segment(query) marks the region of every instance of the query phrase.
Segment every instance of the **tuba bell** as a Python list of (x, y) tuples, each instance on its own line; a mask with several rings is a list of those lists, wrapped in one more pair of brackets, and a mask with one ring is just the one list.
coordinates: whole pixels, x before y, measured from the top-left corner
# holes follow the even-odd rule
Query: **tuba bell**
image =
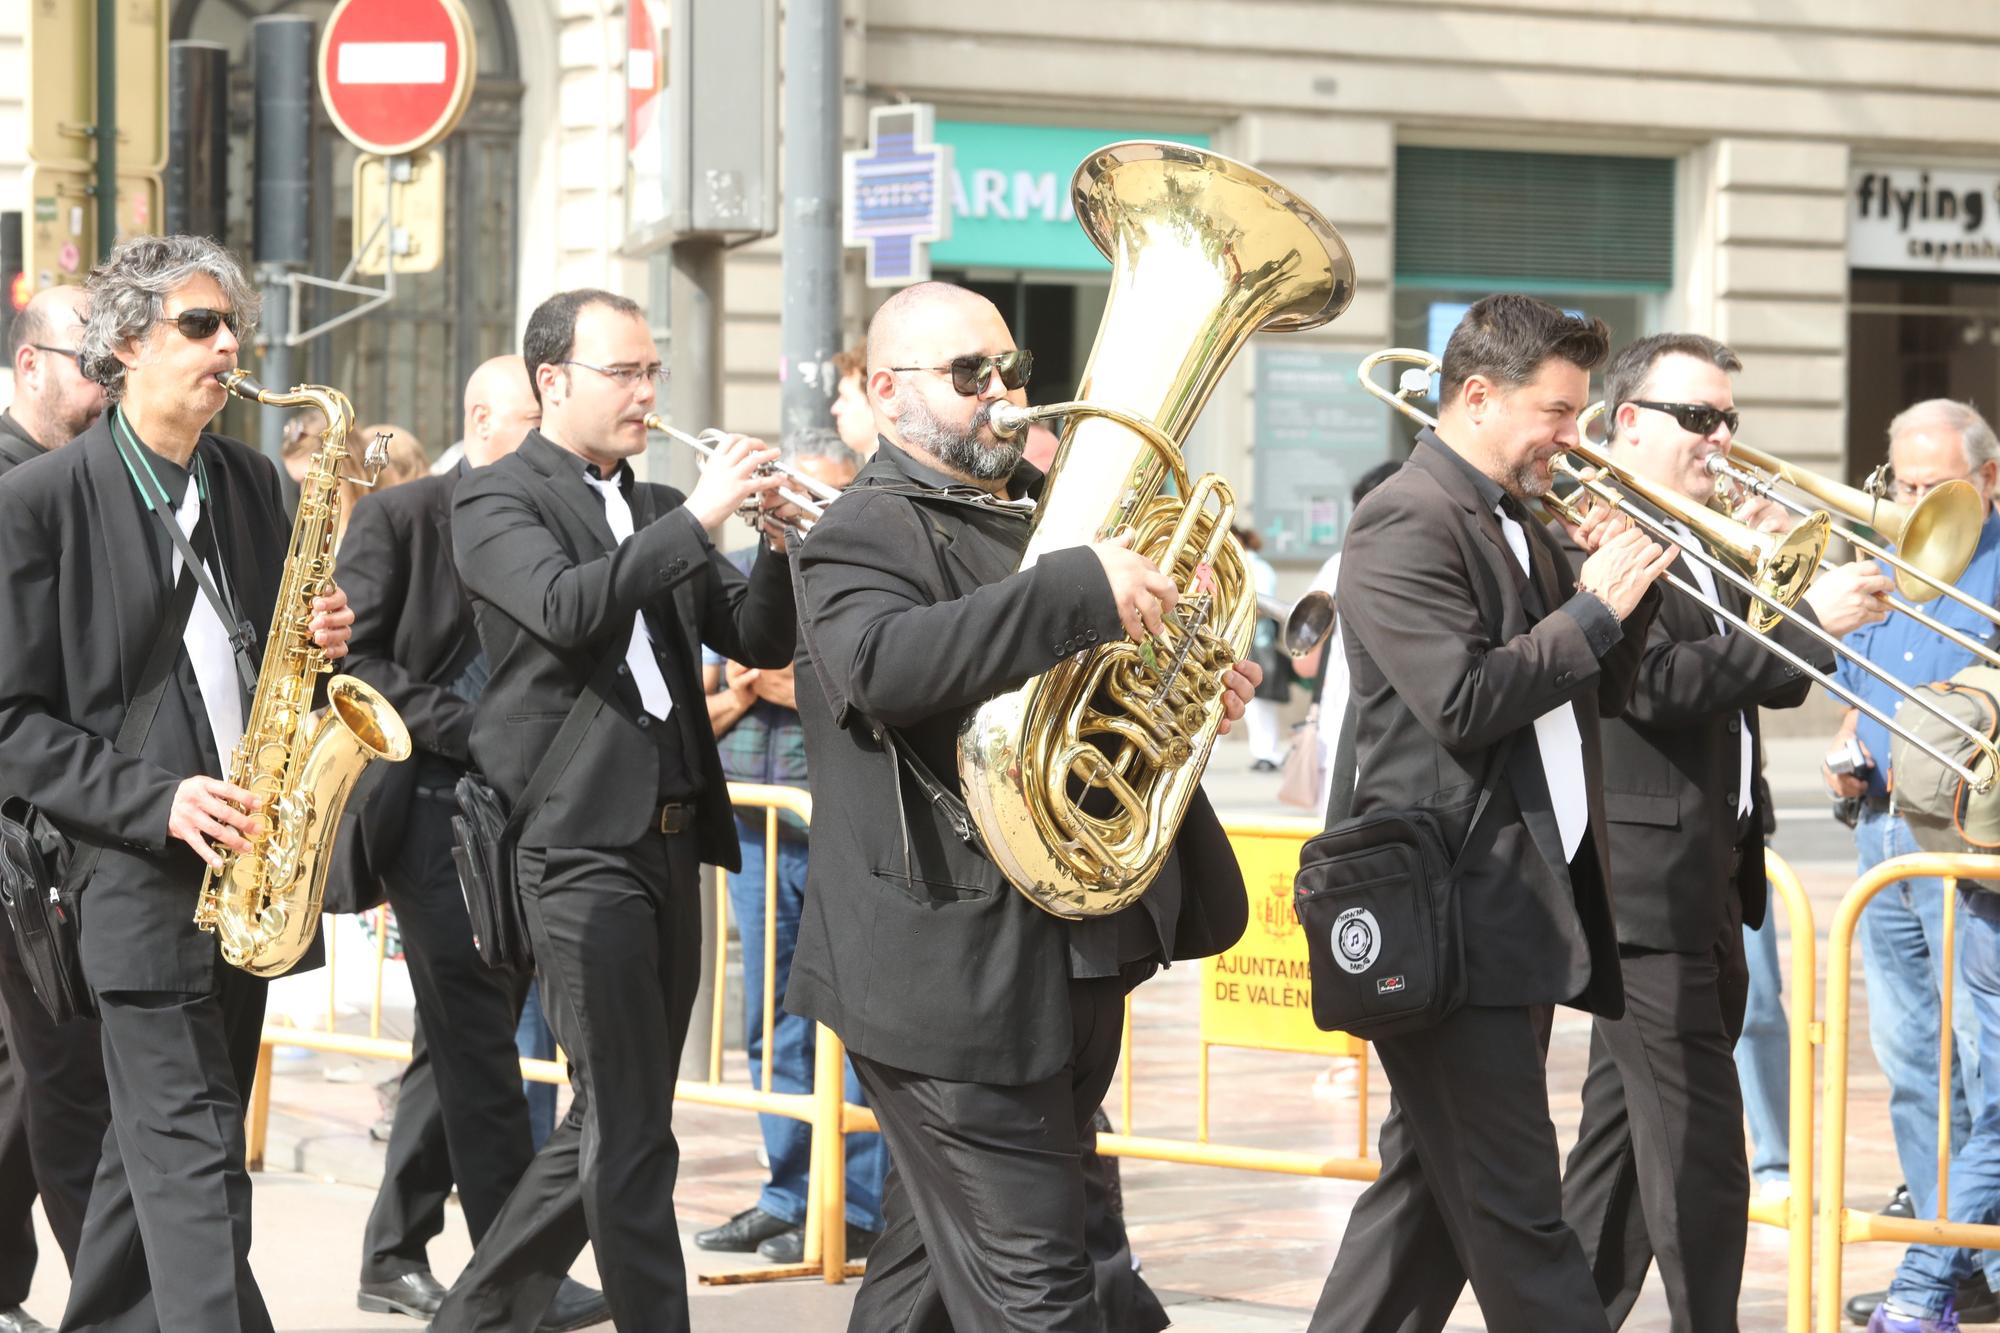
[(959, 732), (958, 767), (967, 805), (991, 857), (1020, 892), (1054, 915), (1074, 920), (1111, 914), (1138, 900), (1162, 866), (1207, 761), (1223, 714), (1223, 676), (1249, 649), (1258, 607), (1242, 550), (1230, 532), (1235, 506), (1231, 488), (1215, 474), (1190, 477), (1180, 447), (1228, 364), (1254, 332), (1315, 329), (1342, 313), (1356, 290), (1352, 258), (1336, 230), (1311, 206), (1258, 171), (1205, 150), (1167, 142), (1130, 141), (1098, 149), (1077, 168), (1071, 187), (1077, 221), (1114, 266), (1108, 304), (1074, 402), (1024, 409), (998, 404), (989, 417), (998, 434), (1016, 435), (1032, 421), (1060, 415), (1066, 422), (1021, 568), (1045, 553), (1132, 532), (1132, 545), (1175, 582), (1180, 598), (1160, 637), (1092, 646), (980, 707)]

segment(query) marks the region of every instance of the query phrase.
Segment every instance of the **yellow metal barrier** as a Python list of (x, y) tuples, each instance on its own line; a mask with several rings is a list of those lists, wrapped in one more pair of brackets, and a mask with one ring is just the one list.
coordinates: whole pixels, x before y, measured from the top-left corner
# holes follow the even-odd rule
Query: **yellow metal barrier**
[(1841, 1326), (1841, 1284), (1845, 1245), (1872, 1241), (1915, 1242), (1984, 1249), (2000, 1249), (2000, 1225), (1955, 1223), (1946, 1218), (1949, 1180), (1953, 986), (1943, 986), (1940, 1027), (1938, 1177), (1938, 1220), (1890, 1218), (1844, 1205), (1850, 996), (1854, 933), (1866, 905), (1886, 886), (1910, 878), (1943, 877), (1948, 910), (1943, 912), (1942, 957), (1944, 976), (1955, 976), (1956, 892), (1958, 878), (2000, 879), (2000, 857), (1927, 853), (1897, 857), (1862, 874), (1840, 903), (1830, 930), (1826, 1004), (1824, 1094), (1825, 1135), (1819, 1198), (1820, 1272), (1815, 1324), (1820, 1333), (1835, 1333)]
[[(1816, 935), (1810, 903), (1798, 877), (1781, 857), (1767, 848), (1765, 855), (1767, 880), (1774, 897), (1784, 902), (1786, 928), (1790, 946), (1789, 1076), (1788, 1081), (1789, 1136), (1793, 1160), (1812, 1162), (1814, 1139), (1813, 1084), (1814, 1050), (1822, 1031), (1817, 1015)], [(1812, 1171), (1793, 1172), (1791, 1193), (1782, 1203), (1751, 1199), (1749, 1220), (1788, 1230), (1787, 1333), (1810, 1333), (1813, 1218), (1811, 1192)]]

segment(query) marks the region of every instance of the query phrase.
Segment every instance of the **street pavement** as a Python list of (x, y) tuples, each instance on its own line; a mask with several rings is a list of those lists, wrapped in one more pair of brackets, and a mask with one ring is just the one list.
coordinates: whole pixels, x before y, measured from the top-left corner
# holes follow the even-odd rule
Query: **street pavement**
[[(1337, 1247), (1358, 1183), (1129, 1160), (1122, 1165), (1126, 1208), (1135, 1253), (1180, 1328), (1195, 1330), (1302, 1329)], [(361, 1314), (352, 1305), (360, 1237), (381, 1169), (382, 1147), (367, 1136), (379, 1109), (374, 1085), (396, 1072), (388, 1063), (280, 1051), (276, 1064), (267, 1169), (256, 1177), (254, 1266), (279, 1329), (322, 1332), (411, 1328), (409, 1319)], [(1327, 1062), (1311, 1056), (1217, 1048), (1212, 1053), (1214, 1141), (1341, 1154), (1354, 1151), (1355, 1101), (1314, 1087)], [(1144, 986), (1135, 1004), (1134, 1071), (1136, 1134), (1194, 1137), (1198, 969), (1180, 966)], [(677, 1202), (684, 1251), (695, 1274), (759, 1266), (760, 1260), (706, 1254), (693, 1248), (691, 1234), (752, 1204), (761, 1179), (755, 1126), (742, 1114), (683, 1105), (675, 1114), (683, 1155)], [(1849, 834), (1828, 816), (1816, 776), (1820, 737), (1773, 741), (1770, 772), (1782, 818), (1776, 846), (1802, 876), (1812, 897), (1824, 972), (1826, 926), (1854, 871)], [(791, 1282), (693, 1288), (691, 1301), (696, 1329), (813, 1332), (844, 1329), (855, 1285)], [(1848, 1199), (1856, 1207), (1879, 1204), (1899, 1180), (1887, 1129), (1886, 1095), (1867, 1048), (1862, 990), (1857, 984)], [(1740, 1318), (1744, 1330), (1780, 1329), (1784, 1315), (1786, 1236), (1772, 1227), (1752, 1226)], [(1217, 750), (1205, 786), (1224, 817), (1290, 814), (1275, 802), (1276, 774), (1251, 774), (1244, 746), (1232, 738)], [(1587, 1018), (1564, 1010), (1557, 1020), (1549, 1060), (1552, 1109), (1562, 1150), (1573, 1141), (1589, 1033)], [(1898, 1251), (1870, 1244), (1850, 1249), (1846, 1292), (1883, 1286)], [(43, 1260), (29, 1309), (54, 1322), (64, 1290), (59, 1252), (44, 1232)], [(431, 1253), (434, 1269), (448, 1281), (470, 1251), (455, 1204)], [(1648, 1333), (1670, 1327), (1664, 1303), (1651, 1283), (1626, 1328)], [(1388, 1088), (1378, 1068), (1368, 1072), (1370, 1125), (1386, 1110)], [(1449, 1328), (1481, 1329), (1476, 1303), (1466, 1294)], [(384, 1035), (408, 1035), (409, 1012), (393, 1005), (384, 1013)], [(740, 1050), (730, 1052), (725, 1079), (746, 1083)], [(584, 1281), (596, 1281), (588, 1250), (574, 1272)], [(366, 1030), (352, 1015), (342, 1026)]]

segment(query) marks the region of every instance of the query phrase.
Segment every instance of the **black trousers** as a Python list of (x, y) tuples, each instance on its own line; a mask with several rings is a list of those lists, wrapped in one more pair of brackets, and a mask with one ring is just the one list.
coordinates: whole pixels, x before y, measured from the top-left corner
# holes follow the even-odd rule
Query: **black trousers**
[[(88, 1019), (57, 1025), (34, 994), (7, 919), (0, 914), (0, 1012), (18, 1108), (0, 1117), (0, 1244), (0, 1306), (22, 1299), (34, 1258), (32, 1227), (26, 1227), (28, 1207), (38, 1189), (51, 1231), (73, 1270), (86, 1210), (110, 1114), (99, 1023)], [(27, 1230), (26, 1267), (17, 1265), (16, 1217)], [(16, 1155), (32, 1162), (32, 1180), (23, 1181)], [(19, 1294), (13, 1294), (18, 1270)]]
[(1158, 1301), (1135, 1272), (1105, 1172), (1087, 1186), (1083, 1159), (1096, 1134), (1092, 1123), (1113, 1075), (1120, 1045), (1125, 981), (1115, 977), (1071, 982), (1072, 1046), (1069, 1066), (1051, 1078), (1019, 1087), (950, 1081), (905, 1071), (850, 1053), (853, 1066), (882, 1127), (892, 1157), (884, 1194), (885, 1231), (873, 1250), (849, 1322), (850, 1333), (939, 1333), (1021, 1329), (1050, 1333), (1151, 1333), (1168, 1325)]
[(404, 943), (416, 1004), (413, 1058), (401, 1081), (381, 1186), (365, 1232), (360, 1280), (371, 1283), (430, 1268), (426, 1244), (443, 1230), (446, 1202), (456, 1182), (469, 1235), (477, 1246), (534, 1155), (514, 1038), (519, 986), (480, 963), (452, 857), (451, 815), (455, 807), (419, 795), (410, 810), (401, 849), (383, 875)]
[(251, 1183), (244, 1164), (244, 1108), (255, 1072), (266, 996), (266, 982), (218, 962), (215, 993), (99, 991), (104, 1059), (112, 1113), (88, 1209), (62, 1329), (149, 1333), (155, 1330), (268, 1333), (273, 1327), (248, 1262), (251, 1234)]
[(551, 1026), (569, 1057), (574, 1095), (570, 1109), (514, 1189), (432, 1323), (440, 1333), (476, 1330), (531, 1331), (586, 1241), (592, 1244), (604, 1291), (619, 1333), (689, 1329), (685, 1271), (672, 1202), (680, 1154), (671, 1126), (674, 1086), (699, 980), (700, 934), (699, 869), (694, 837), (653, 835), (619, 849), (520, 849), (522, 898)]
[[(21, 1305), (29, 1292), (38, 1255), (32, 1212), (36, 1189), (26, 1127), (24, 1076), (11, 1052), (0, 1043), (0, 1308)], [(11, 932), (0, 917), (0, 931)]]
[(1618, 1328), (1635, 1305), (1649, 1266), (1656, 1260), (1675, 1329), (1701, 1333), (1734, 1330), (1744, 1256), (1750, 1183), (1742, 1129), (1743, 1109), (1733, 1049), (1743, 1023), (1748, 983), (1740, 926), (1732, 920), (1707, 952), (1696, 954), (1621, 949), (1627, 1005), (1623, 1019), (1594, 1023), (1579, 1138), (1569, 1158), (1563, 1190), (1564, 1215), (1579, 1236), (1611, 1324)]
[(1552, 1014), (1547, 1007), (1467, 1007), (1428, 1031), (1383, 1039), (1374, 1044), (1392, 1089), (1391, 1110), (1380, 1132), (1381, 1175), (1359, 1198), (1309, 1326), (1312, 1333), (1434, 1333), (1443, 1327), (1469, 1278), (1488, 1329), (1498, 1333), (1605, 1333), (1608, 1327), (1578, 1239), (1563, 1219), (1557, 1142), (1548, 1106), (1544, 1064)]

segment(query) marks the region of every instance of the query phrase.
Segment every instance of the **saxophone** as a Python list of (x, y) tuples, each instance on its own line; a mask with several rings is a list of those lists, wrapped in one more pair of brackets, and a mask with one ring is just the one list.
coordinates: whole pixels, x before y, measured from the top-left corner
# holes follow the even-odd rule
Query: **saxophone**
[[(303, 385), (285, 394), (264, 388), (241, 369), (217, 376), (235, 396), (271, 407), (316, 406), (329, 422), (304, 480), (275, 611), (244, 733), (228, 764), (228, 780), (264, 797), (253, 817), (249, 854), (221, 848), (223, 863), (207, 870), (194, 920), (201, 929), (217, 935), (223, 960), (257, 976), (283, 975), (303, 956), (317, 932), (333, 837), (354, 782), (372, 759), (404, 760), (412, 751), (408, 731), (394, 708), (374, 688), (351, 676), (337, 674), (328, 683), (328, 708), (315, 720), (311, 708), (317, 679), (331, 665), (309, 633), (312, 600), (331, 586), (341, 473), (354, 413), (346, 396), (326, 386)], [(379, 440), (363, 459), (367, 485), (373, 483), (387, 459)]]
[(1020, 567), (1049, 552), (1131, 532), (1133, 548), (1175, 581), (1180, 599), (1162, 634), (1143, 644), (1127, 640), (1091, 646), (979, 708), (959, 731), (958, 768), (967, 806), (989, 854), (1014, 886), (1038, 906), (1067, 920), (1108, 915), (1139, 899), (1160, 870), (1199, 782), (1223, 715), (1223, 676), (1249, 650), (1258, 604), (1242, 550), (1230, 531), (1236, 502), (1225, 480), (1189, 471), (1180, 446), (1232, 358), (1255, 332), (1315, 329), (1343, 313), (1355, 290), (1355, 265), (1338, 232), (1312, 206), (1258, 171), (1206, 150), (1159, 141), (1131, 141), (1099, 149), (1081, 163), (1071, 184), (1075, 216), (1114, 269), (1106, 309), (1074, 402), (1022, 409), (1001, 401), (988, 412), (994, 433), (1012, 438), (1036, 420), (1063, 415), (1066, 424)]

